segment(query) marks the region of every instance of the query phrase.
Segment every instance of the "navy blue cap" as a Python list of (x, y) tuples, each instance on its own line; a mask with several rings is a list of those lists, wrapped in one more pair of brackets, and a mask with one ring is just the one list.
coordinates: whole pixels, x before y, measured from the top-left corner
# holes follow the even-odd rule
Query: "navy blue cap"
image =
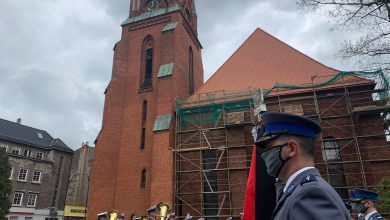
[(366, 199), (376, 201), (378, 200), (378, 194), (374, 192), (368, 190), (358, 189), (354, 189), (352, 193), (351, 194), (351, 200), (359, 200)]
[(263, 143), (279, 136), (283, 134), (287, 134), (307, 137), (315, 139), (317, 134), (321, 132), (321, 127), (314, 121), (310, 119), (295, 115), (287, 113), (273, 112), (267, 112), (262, 115), (262, 119), (264, 126), (264, 131), (263, 136), (255, 143)]
[(103, 213), (98, 213), (97, 216), (99, 217), (103, 217), (107, 218), (108, 214), (108, 212), (101, 212)]
[(155, 205), (147, 209), (148, 214), (149, 213), (158, 211), (157, 210), (157, 206)]

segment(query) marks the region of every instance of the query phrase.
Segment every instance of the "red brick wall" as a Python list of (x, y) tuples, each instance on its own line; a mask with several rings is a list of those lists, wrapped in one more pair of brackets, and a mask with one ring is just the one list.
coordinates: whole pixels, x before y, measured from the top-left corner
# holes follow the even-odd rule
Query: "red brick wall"
[[(200, 50), (189, 36), (183, 25), (183, 18), (180, 12), (174, 12), (160, 17), (168, 17), (169, 21), (130, 31), (128, 26), (123, 27), (122, 38), (117, 44), (115, 48), (112, 79), (106, 93), (104, 112), (103, 126), (97, 141), (91, 183), (89, 206), (89, 219), (94, 219), (97, 213), (115, 209), (124, 212), (128, 217), (132, 214), (142, 215), (146, 213), (146, 209), (157, 202), (166, 201), (172, 205), (173, 199), (173, 154), (170, 148), (174, 148), (174, 110), (176, 97), (184, 98), (188, 96), (188, 52), (190, 45), (193, 49), (195, 90), (203, 84), (203, 71)], [(153, 91), (139, 92), (142, 42), (147, 35), (153, 36), (154, 42), (153, 69)], [(171, 130), (152, 132), (156, 116), (172, 114)], [(146, 140), (144, 149), (140, 149), (142, 118), (142, 104), (145, 99), (148, 103), (148, 108), (146, 124)], [(161, 78), (156, 78), (161, 64), (175, 63), (173, 75)], [(147, 187), (141, 190), (141, 173), (144, 168), (147, 172)], [(164, 32), (160, 32), (167, 24), (179, 21), (175, 30)]]

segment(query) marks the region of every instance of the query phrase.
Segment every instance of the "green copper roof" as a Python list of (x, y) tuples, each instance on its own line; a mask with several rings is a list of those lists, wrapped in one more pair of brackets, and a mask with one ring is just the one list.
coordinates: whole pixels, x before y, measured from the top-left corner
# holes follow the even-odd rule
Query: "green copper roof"
[(138, 16), (126, 19), (121, 25), (122, 26), (139, 21), (144, 20), (149, 18), (154, 17), (171, 12), (180, 10), (180, 8), (179, 4), (175, 4), (177, 5), (167, 8), (162, 8), (150, 11), (151, 12), (146, 12)]
[(175, 29), (178, 23), (179, 22), (173, 22), (175, 23), (170, 23), (165, 26), (162, 30), (162, 32), (163, 32)]
[(153, 131), (157, 131), (168, 130), (170, 127), (172, 115), (165, 115), (161, 116), (157, 116), (154, 123)]
[(174, 63), (171, 63), (167, 64), (161, 65), (158, 73), (158, 78), (166, 76), (172, 75), (174, 67)]

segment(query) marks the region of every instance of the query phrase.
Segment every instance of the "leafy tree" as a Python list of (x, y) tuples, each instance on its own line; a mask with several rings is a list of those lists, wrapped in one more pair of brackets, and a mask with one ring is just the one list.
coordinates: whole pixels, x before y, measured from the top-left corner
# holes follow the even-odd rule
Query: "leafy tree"
[(11, 182), (9, 178), (11, 169), (11, 167), (9, 163), (8, 156), (5, 151), (1, 147), (0, 149), (0, 220), (4, 220), (6, 215), (7, 215), (11, 206), (9, 196), (11, 192)]
[(390, 177), (386, 177), (382, 178), (380, 185), (377, 189), (377, 193), (379, 194), (379, 199), (377, 208), (380, 213), (385, 213), (390, 214)]
[(339, 56), (344, 59), (355, 58), (362, 66), (374, 68), (381, 68), (384, 70), (390, 70), (390, 0), (297, 0), (300, 7), (306, 9), (312, 10), (314, 12), (324, 12), (328, 14), (331, 19), (335, 21), (335, 28), (347, 29), (356, 29), (366, 33), (357, 41), (346, 40), (341, 51), (340, 50)]

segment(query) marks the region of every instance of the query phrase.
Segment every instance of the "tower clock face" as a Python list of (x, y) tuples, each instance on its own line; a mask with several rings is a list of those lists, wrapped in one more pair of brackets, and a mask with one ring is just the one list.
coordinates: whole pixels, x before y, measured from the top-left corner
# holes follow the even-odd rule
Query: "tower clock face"
[(152, 10), (157, 9), (160, 5), (159, 6), (159, 1), (157, 0), (149, 0), (147, 4), (148, 9)]

